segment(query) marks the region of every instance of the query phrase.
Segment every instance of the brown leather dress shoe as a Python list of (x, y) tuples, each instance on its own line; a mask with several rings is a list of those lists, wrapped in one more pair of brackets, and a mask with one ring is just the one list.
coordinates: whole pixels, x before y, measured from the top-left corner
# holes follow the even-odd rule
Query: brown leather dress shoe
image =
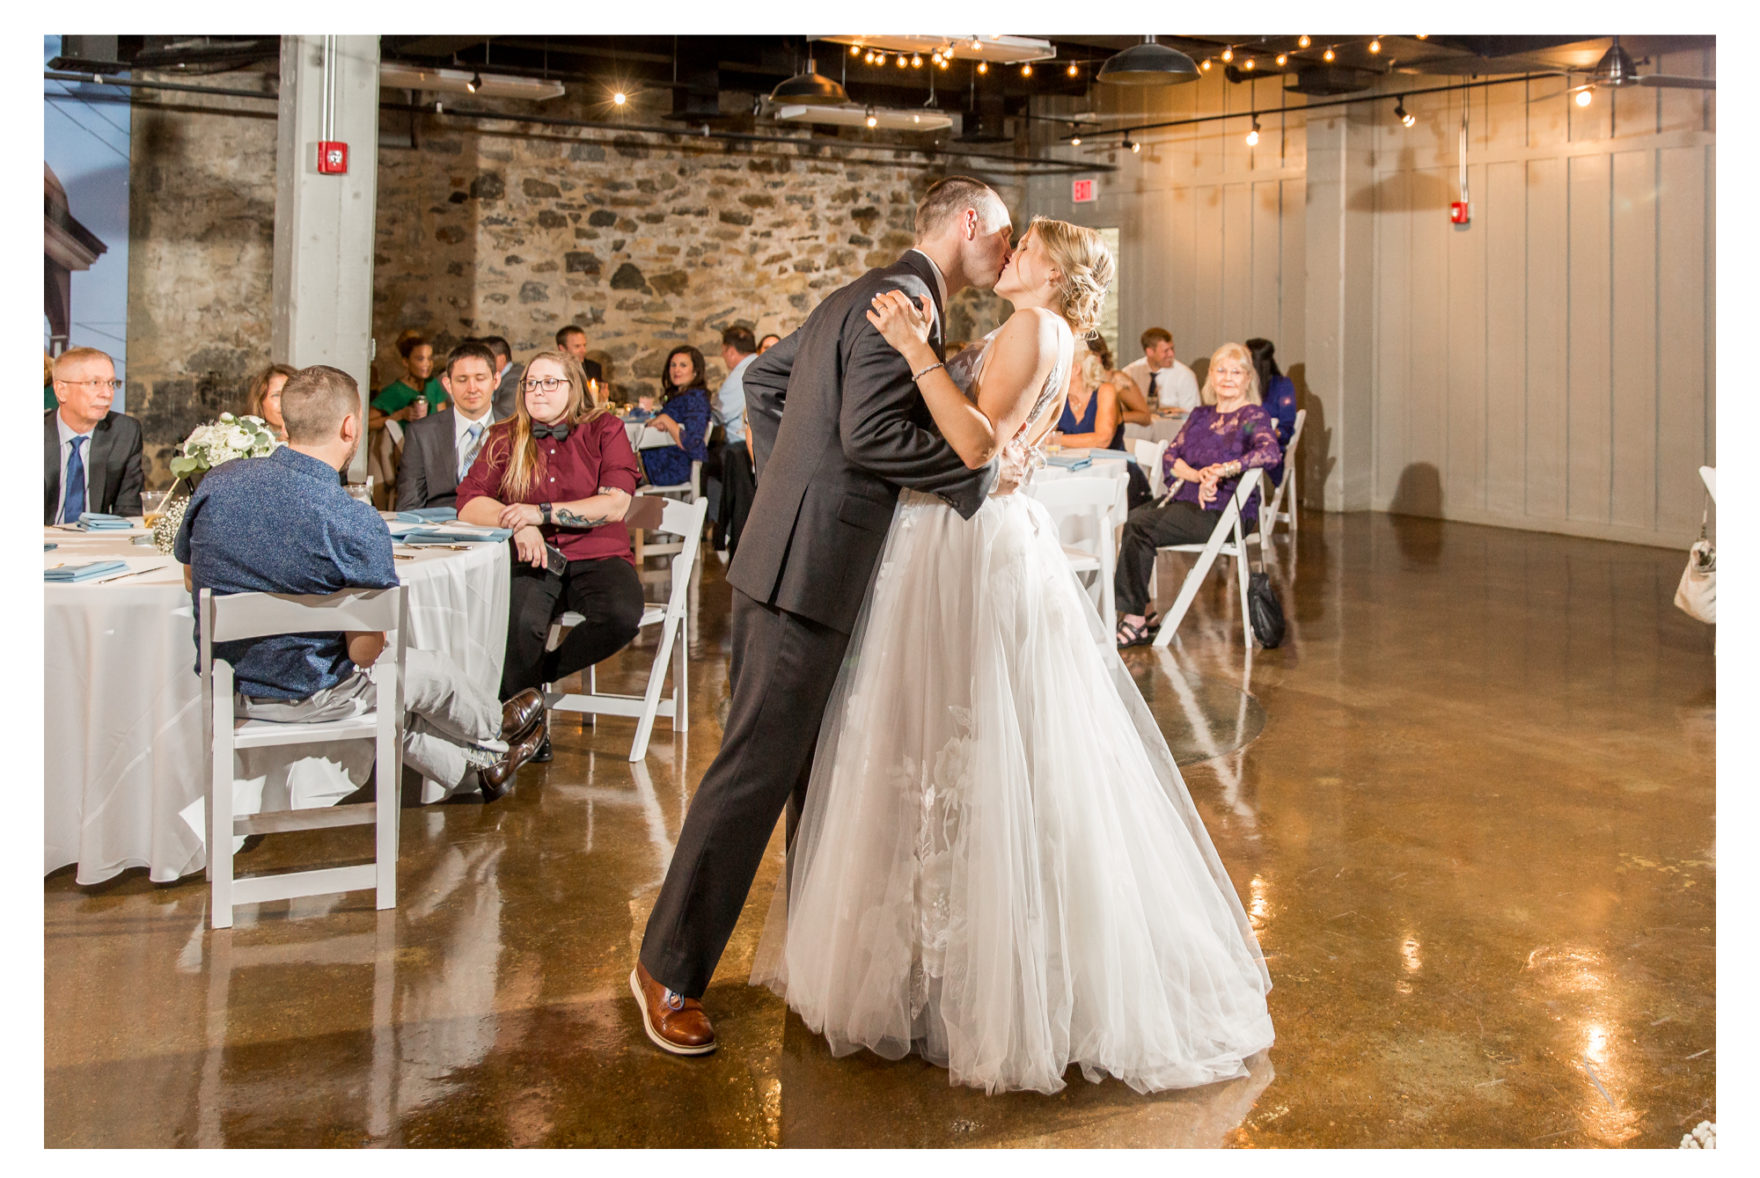
[(639, 961), (629, 977), (631, 990), (641, 1008), (644, 1030), (655, 1045), (670, 1053), (682, 1055), (702, 1055), (716, 1049), (714, 1030), (699, 1000), (678, 995), (655, 980)]
[(535, 689), (527, 689), (520, 692), (506, 702), (503, 707), (503, 718), (499, 738), (512, 743), (525, 734), (528, 728), (545, 714), (543, 696)]
[(486, 801), (494, 801), (505, 794), (517, 770), (531, 759), (546, 738), (546, 727), (541, 710), (538, 719), (520, 739), (511, 743), (503, 757), (491, 765), (478, 769), (479, 787)]

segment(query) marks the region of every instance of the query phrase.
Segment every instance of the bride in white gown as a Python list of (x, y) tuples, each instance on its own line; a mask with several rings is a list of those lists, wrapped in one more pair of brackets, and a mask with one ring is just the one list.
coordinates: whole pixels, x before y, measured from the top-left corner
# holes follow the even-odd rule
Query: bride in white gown
[[(864, 1047), (893, 1060), (913, 1049), (949, 1069), (950, 1081), (994, 1090), (1058, 1091), (1072, 1062), (1093, 1082), (1110, 1073), (1140, 1091), (1200, 1085), (1246, 1074), (1244, 1059), (1272, 1044), (1267, 972), (1250, 926), (1161, 735), (1064, 556), (1048, 512), (1026, 494), (993, 496), (969, 522), (935, 497), (904, 489), (827, 711), (792, 852), (791, 877), (780, 887), (752, 980), (773, 987), (840, 1056)], [(970, 367), (970, 397), (938, 366), (917, 382), (945, 438), (971, 467), (984, 464), (1004, 445), (1036, 441), (1055, 419), (1074, 350), (1072, 328), (1090, 328), (1114, 265), (1094, 231), (1036, 218), (994, 288), (1017, 309), (992, 337), (948, 364)], [(925, 340), (929, 312), (894, 291), (879, 297), (869, 317), (918, 373), (936, 360)]]

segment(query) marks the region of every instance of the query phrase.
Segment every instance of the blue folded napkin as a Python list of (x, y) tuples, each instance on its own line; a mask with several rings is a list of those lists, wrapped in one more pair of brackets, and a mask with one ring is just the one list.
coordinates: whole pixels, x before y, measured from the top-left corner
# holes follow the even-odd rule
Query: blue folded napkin
[(403, 537), (403, 542), (412, 545), (469, 543), (497, 543), (506, 541), (513, 534), (511, 529), (494, 528), (481, 531), (447, 530), (430, 530), (410, 533)]
[(74, 565), (64, 565), (54, 568), (45, 569), (44, 578), (46, 582), (78, 582), (88, 580), (124, 570), (128, 567), (125, 561), (118, 560), (106, 560)]
[(46, 542), (44, 544), (44, 551), (54, 550), (58, 548), (58, 544), (54, 543)]
[(85, 531), (112, 530), (128, 529), (136, 526), (124, 517), (111, 514), (89, 513), (81, 513), (76, 526)]
[(1088, 455), (1055, 454), (1047, 455), (1045, 460), (1047, 465), (1059, 467), (1068, 470), (1077, 470), (1089, 467), (1092, 463), (1092, 458)]
[(453, 507), (433, 507), (398, 511), (396, 519), (409, 523), (426, 523), (451, 521), (457, 519), (457, 510)]

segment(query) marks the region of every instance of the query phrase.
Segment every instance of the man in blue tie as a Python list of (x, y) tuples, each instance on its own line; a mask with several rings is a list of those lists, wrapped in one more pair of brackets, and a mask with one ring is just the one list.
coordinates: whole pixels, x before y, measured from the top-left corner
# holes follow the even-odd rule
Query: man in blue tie
[(79, 347), (64, 352), (54, 363), (53, 390), (59, 405), (45, 412), (45, 524), (76, 521), (82, 512), (140, 515), (142, 482), (142, 431), (137, 419), (109, 410), (119, 386), (111, 357), (95, 348)]
[(465, 342), (451, 351), (440, 379), (451, 403), (447, 409), (404, 424), (404, 449), (398, 472), (396, 506), (398, 510), (455, 506), (457, 487), (482, 447), (493, 419), (491, 404), (497, 386), (495, 357), (490, 347), (478, 342)]

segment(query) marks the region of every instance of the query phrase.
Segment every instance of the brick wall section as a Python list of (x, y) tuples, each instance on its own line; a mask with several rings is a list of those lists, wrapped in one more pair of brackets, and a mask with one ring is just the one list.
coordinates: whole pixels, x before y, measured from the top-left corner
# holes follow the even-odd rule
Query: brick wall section
[[(714, 386), (722, 379), (718, 332), (736, 321), (763, 332), (792, 330), (828, 292), (910, 247), (915, 200), (942, 169), (902, 151), (894, 162), (853, 164), (837, 149), (792, 144), (666, 143), (653, 137), (475, 123), (423, 115), (416, 122), (415, 148), (384, 143), (380, 155), (374, 282), (375, 386), (399, 375), (393, 340), (406, 327), (428, 332), (441, 352), (465, 335), (502, 333), (520, 357), (551, 345), (556, 328), (577, 321), (620, 392), (657, 391), (664, 356), (680, 343), (703, 350)], [(217, 97), (141, 94), (133, 122), (128, 409), (144, 423), (149, 487), (169, 486), (169, 454), (193, 426), (227, 409), (240, 413), (252, 374), (270, 360), (276, 131), (273, 106)], [(968, 290), (949, 307), (949, 338), (975, 339), (999, 324), (1006, 303)], [(990, 176), (1023, 226), (1023, 185)], [(211, 79), (230, 88), (267, 89), (262, 76), (238, 74)], [(387, 114), (384, 126), (407, 129), (407, 116)]]

